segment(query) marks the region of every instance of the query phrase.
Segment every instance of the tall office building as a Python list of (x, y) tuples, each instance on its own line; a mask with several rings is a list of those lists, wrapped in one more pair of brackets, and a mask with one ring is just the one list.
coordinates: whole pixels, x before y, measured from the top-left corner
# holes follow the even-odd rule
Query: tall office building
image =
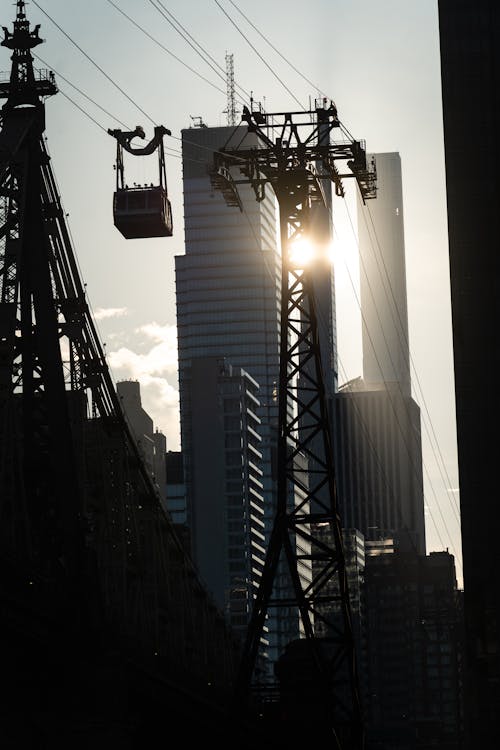
[(186, 497), (183, 464), (183, 456), (181, 451), (167, 451), (166, 456), (166, 496), (165, 507), (172, 519), (173, 523), (179, 526), (186, 526), (187, 522)]
[(361, 530), (367, 541), (383, 538), (403, 529), (409, 533), (418, 554), (425, 554), (425, 529), (420, 418), (420, 409), (411, 396), (410, 367), (406, 289), (401, 163), (398, 153), (369, 154), (369, 159), (375, 158), (377, 174), (377, 198), (364, 205), (358, 196), (358, 219), (362, 326), (363, 376), (343, 385), (339, 390), (335, 406), (335, 429), (341, 515), (344, 525)]
[[(498, 390), (498, 375), (500, 368), (500, 335), (499, 291), (500, 265), (498, 216), (500, 203), (498, 135), (500, 131), (500, 6), (493, 0), (438, 0), (448, 222), (456, 413), (463, 562), (468, 685), (466, 702), (469, 733), (467, 749), (500, 745), (500, 598), (498, 588), (500, 577), (500, 549), (496, 519), (498, 515), (498, 445), (495, 438), (500, 422), (500, 400)], [(470, 125), (474, 124), (472, 156)]]
[(191, 477), (191, 490), (194, 501), (190, 510), (190, 532), (193, 555), (204, 580), (218, 607), (225, 612), (227, 619), (235, 631), (245, 635), (253, 599), (260, 582), (265, 557), (264, 508), (260, 445), (262, 441), (258, 431), (261, 422), (256, 413), (259, 408), (257, 384), (243, 368), (235, 368), (223, 357), (196, 358), (191, 364), (191, 404), (189, 429), (191, 437), (190, 461), (193, 469)]
[(359, 529), (368, 541), (387, 537), (402, 529), (410, 534), (417, 552), (425, 554), (425, 526), (420, 425), (420, 411), (417, 404), (410, 397), (403, 397), (394, 385), (379, 384), (379, 388), (369, 387), (360, 378), (342, 385), (335, 401), (336, 449), (341, 517), (344, 525)]
[[(277, 238), (277, 207), (272, 189), (266, 190), (266, 197), (259, 203), (249, 185), (238, 185), (244, 211), (227, 206), (221, 193), (213, 190), (207, 171), (213, 160), (213, 152), (226, 145), (258, 146), (256, 134), (247, 134), (247, 127), (208, 128), (204, 126), (182, 130), (184, 204), (186, 253), (175, 258), (178, 341), (181, 438), (186, 484), (188, 524), (192, 530), (196, 525), (197, 514), (206, 512), (199, 506), (207, 500), (196, 488), (202, 487), (203, 479), (195, 464), (195, 440), (202, 439), (207, 447), (211, 439), (210, 431), (200, 436), (194, 435), (195, 409), (200, 406), (203, 395), (203, 378), (194, 379), (194, 369), (200, 359), (223, 358), (235, 368), (242, 368), (258, 385), (259, 405), (255, 407), (259, 421), (261, 464), (266, 536), (271, 529), (275, 515), (276, 478), (275, 474), (278, 418), (279, 351), (281, 288), (281, 260)], [(273, 662), (287, 639), (298, 633), (299, 618), (293, 623), (280, 621), (270, 611), (269, 624), (270, 656)], [(199, 531), (194, 547), (197, 564), (208, 558), (213, 539)]]
[(403, 396), (411, 396), (404, 233), (401, 162), (399, 152), (368, 154), (367, 160), (375, 158), (377, 173), (377, 198), (364, 205), (358, 194), (358, 230), (360, 261), (360, 290), (362, 321), (363, 378), (368, 387), (383, 382), (387, 384), (395, 383)]

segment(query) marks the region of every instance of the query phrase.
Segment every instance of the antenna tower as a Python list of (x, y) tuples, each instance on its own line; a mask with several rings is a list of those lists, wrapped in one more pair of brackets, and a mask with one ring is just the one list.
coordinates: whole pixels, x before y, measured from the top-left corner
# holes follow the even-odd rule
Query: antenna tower
[(235, 95), (234, 74), (234, 55), (226, 53), (225, 59), (226, 63), (226, 77), (227, 99), (227, 122), (229, 126), (234, 126), (236, 122)]

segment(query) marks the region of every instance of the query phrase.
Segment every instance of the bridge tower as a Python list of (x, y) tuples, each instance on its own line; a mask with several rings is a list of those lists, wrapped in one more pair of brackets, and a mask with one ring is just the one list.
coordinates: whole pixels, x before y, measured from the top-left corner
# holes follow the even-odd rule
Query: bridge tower
[[(170, 519), (161, 507), (159, 493), (142, 461), (120, 405), (86, 299), (45, 141), (45, 99), (58, 91), (51, 71), (35, 70), (31, 50), (41, 43), (38, 27), (31, 31), (23, 0), (17, 0), (13, 33), (4, 28), (3, 46), (12, 51), (10, 79), (0, 83), (0, 97), (6, 100), (1, 111), (0, 150), (0, 593), (2, 604), (1, 636), (4, 683), (10, 700), (1, 707), (2, 731), (12, 723), (16, 746), (39, 747), (42, 734), (48, 746), (59, 747), (62, 732), (73, 747), (69, 728), (61, 729), (61, 722), (73, 717), (76, 734), (111, 718), (115, 707), (122, 730), (129, 719), (142, 720), (138, 704), (156, 706), (161, 695), (161, 728), (196, 713), (201, 727), (217, 714), (215, 697), (232, 681), (239, 647), (204, 587)], [(33, 731), (38, 737), (20, 737), (20, 731)]]
[[(277, 504), (263, 573), (253, 608), (235, 693), (236, 710), (255, 712), (284, 747), (295, 746), (311, 737), (333, 744), (339, 750), (360, 750), (364, 743), (362, 711), (360, 702), (340, 515), (338, 506), (330, 420), (326, 401), (315, 286), (326, 255), (324, 221), (319, 219), (318, 206), (329, 209), (322, 182), (332, 181), (337, 195), (344, 196), (343, 178), (355, 177), (364, 200), (376, 197), (374, 164), (367, 164), (364, 143), (353, 140), (341, 124), (334, 103), (322, 99), (312, 111), (268, 114), (244, 108), (242, 120), (259, 139), (258, 148), (222, 148), (215, 153), (211, 178), (213, 187), (221, 191), (228, 205), (242, 209), (237, 184), (251, 184), (257, 201), (263, 200), (267, 185), (273, 189), (279, 205), (282, 266), (281, 295), (281, 318), (277, 478)], [(275, 668), (277, 682), (263, 680), (258, 667), (267, 614), (271, 607), (295, 608), (301, 620), (302, 638), (292, 644)], [(275, 585), (282, 563), (288, 570), (292, 591), (286, 599)], [(312, 581), (305, 585), (298, 569), (307, 561), (312, 567)], [(310, 264), (296, 248), (305, 242), (314, 257)], [(347, 161), (348, 171), (341, 174), (336, 162)], [(333, 132), (341, 135), (332, 140)]]

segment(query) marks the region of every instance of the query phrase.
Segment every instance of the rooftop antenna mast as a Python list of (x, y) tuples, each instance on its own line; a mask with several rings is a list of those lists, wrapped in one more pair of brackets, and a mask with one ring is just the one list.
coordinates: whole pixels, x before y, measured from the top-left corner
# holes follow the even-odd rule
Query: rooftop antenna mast
[(234, 76), (234, 55), (226, 53), (225, 59), (226, 63), (226, 78), (227, 100), (227, 107), (226, 111), (227, 115), (227, 123), (230, 127), (236, 125), (235, 91)]

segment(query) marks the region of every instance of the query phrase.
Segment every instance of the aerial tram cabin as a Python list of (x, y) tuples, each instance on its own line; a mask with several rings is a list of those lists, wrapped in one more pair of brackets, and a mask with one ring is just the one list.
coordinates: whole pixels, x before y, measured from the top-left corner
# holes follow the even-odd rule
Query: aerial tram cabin
[[(134, 131), (108, 130), (109, 134), (117, 139), (116, 173), (116, 188), (113, 198), (113, 214), (114, 224), (126, 239), (173, 236), (173, 225), (171, 207), (167, 192), (163, 137), (164, 133), (170, 135), (170, 131), (162, 126), (156, 126), (154, 138), (143, 148), (131, 147), (131, 140), (135, 137), (145, 138), (144, 130), (138, 125)], [(134, 155), (148, 155), (158, 149), (159, 159), (159, 184), (127, 186), (124, 180), (123, 149)]]

